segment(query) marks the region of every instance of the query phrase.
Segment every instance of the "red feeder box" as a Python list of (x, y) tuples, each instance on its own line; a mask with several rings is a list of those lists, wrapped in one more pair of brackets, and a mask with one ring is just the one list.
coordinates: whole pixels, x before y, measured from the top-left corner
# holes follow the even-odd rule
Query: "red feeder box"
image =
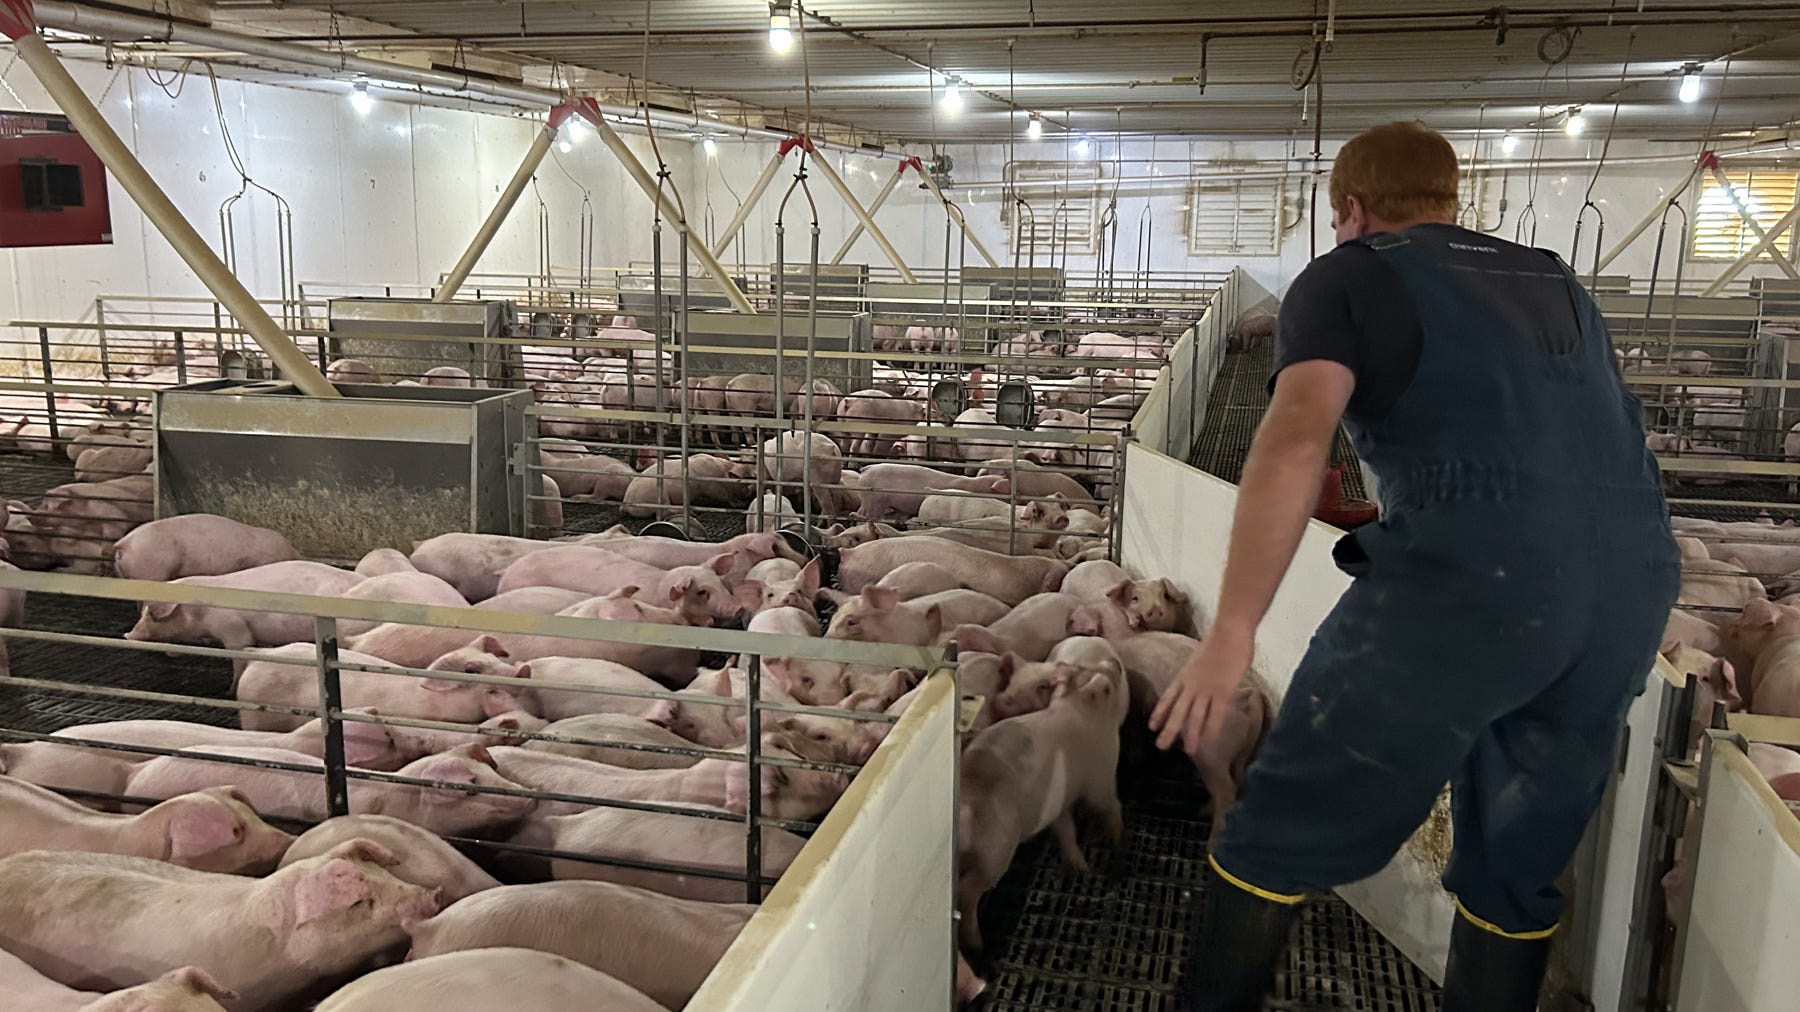
[(0, 248), (110, 244), (113, 240), (105, 168), (88, 144), (62, 115), (0, 111)]
[(1377, 504), (1364, 499), (1345, 499), (1343, 494), (1342, 469), (1336, 465), (1327, 469), (1318, 505), (1314, 513), (1314, 518), (1342, 529), (1349, 530), (1372, 521), (1378, 516)]

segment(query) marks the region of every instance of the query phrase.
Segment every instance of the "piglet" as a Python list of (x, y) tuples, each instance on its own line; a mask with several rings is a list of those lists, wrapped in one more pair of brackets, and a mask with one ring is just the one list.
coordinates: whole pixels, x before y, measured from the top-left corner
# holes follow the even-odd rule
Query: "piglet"
[[(166, 720), (135, 720), (71, 726), (52, 733), (53, 738), (80, 739), (122, 745), (174, 750), (211, 745), (243, 745), (289, 749), (317, 758), (324, 757), (325, 736), (324, 721), (316, 717), (290, 732), (247, 731), (189, 722)], [(408, 744), (395, 733), (400, 729), (379, 724), (353, 720), (343, 722), (345, 762), (365, 768), (391, 772), (420, 755), (408, 752)], [(373, 716), (377, 711), (365, 708), (348, 711)], [(133, 759), (148, 759), (149, 754), (138, 754)]]
[(630, 769), (655, 769), (686, 768), (698, 763), (700, 756), (669, 753), (620, 746), (642, 745), (693, 749), (695, 743), (642, 717), (613, 713), (583, 715), (557, 721), (541, 729), (543, 733), (558, 735), (573, 740), (561, 741), (534, 739), (521, 744), (525, 749), (573, 757)]
[(774, 559), (757, 564), (750, 572), (747, 578), (738, 584), (734, 592), (739, 605), (746, 611), (758, 613), (777, 608), (797, 608), (816, 615), (815, 604), (821, 588), (821, 571), (816, 559), (801, 567), (786, 559)]
[(199, 965), (239, 997), (226, 1003), (235, 1012), (288, 1007), (317, 980), (351, 972), (372, 956), (405, 940), (402, 924), (432, 917), (440, 905), (431, 892), (397, 879), (384, 870), (396, 857), (378, 844), (356, 840), (260, 879), (196, 872), (144, 858), (34, 850), (0, 859), (0, 947), (23, 956), (49, 978), (74, 988), (109, 990), (142, 984), (183, 967)]
[(598, 597), (636, 586), (643, 601), (679, 611), (690, 625), (710, 626), (715, 619), (736, 620), (741, 609), (720, 578), (732, 571), (735, 559), (729, 552), (712, 556), (701, 564), (664, 569), (618, 555), (602, 546), (564, 546), (526, 556), (506, 569), (497, 588), (502, 593), (528, 586), (557, 586)]
[[(342, 705), (351, 708), (372, 708), (388, 715), (473, 724), (500, 713), (533, 707), (528, 685), (510, 686), (357, 670), (339, 671)], [(320, 704), (315, 655), (312, 644), (295, 644), (288, 647), (257, 651), (262, 658), (247, 664), (237, 680), (236, 697), (242, 701), (315, 708)], [(239, 721), (245, 730), (280, 731), (300, 727), (308, 718), (291, 714), (243, 710)], [(346, 649), (338, 654), (341, 662), (386, 667), (391, 663), (380, 657)], [(456, 666), (457, 672), (512, 675), (516, 668), (494, 668), (473, 662)], [(484, 635), (475, 641), (478, 645), (498, 648), (498, 642)]]
[[(610, 808), (599, 808), (579, 814), (530, 821), (514, 836), (512, 841), (602, 859), (650, 862), (738, 875), (737, 881), (595, 863), (568, 858), (553, 858), (550, 863), (553, 878), (599, 880), (640, 887), (680, 898), (728, 903), (745, 901), (745, 829), (740, 822)], [(765, 827), (761, 830), (762, 875), (778, 877), (805, 845), (804, 838), (780, 829)]]
[(418, 543), (409, 560), (418, 571), (435, 575), (449, 583), (469, 602), (479, 602), (494, 596), (501, 574), (513, 563), (529, 553), (557, 548), (559, 543), (498, 535), (452, 532)]
[(897, 591), (876, 585), (865, 588), (861, 595), (842, 600), (826, 634), (827, 638), (926, 646), (936, 642), (952, 621), (996, 622), (1008, 613), (1008, 605), (978, 591), (953, 590), (925, 596), (909, 601), (903, 600)]
[[(314, 620), (310, 615), (243, 610), (167, 602), (144, 603), (138, 623), (124, 637), (135, 642), (215, 643), (227, 649), (280, 646), (304, 641), (310, 644), (314, 633)], [(343, 595), (363, 580), (358, 574), (315, 562), (301, 560), (278, 562), (218, 576), (183, 577), (175, 582), (188, 585), (333, 597)]]
[(192, 514), (165, 518), (140, 526), (116, 542), (113, 561), (116, 574), (125, 579), (165, 581), (194, 576), (217, 576), (300, 558), (290, 542), (280, 533), (209, 514)]
[(350, 983), (322, 1002), (315, 1012), (442, 1012), (446, 1009), (527, 1009), (538, 1012), (666, 1012), (665, 1007), (609, 975), (554, 954), (523, 948), (478, 948), (391, 966)]
[[(341, 595), (344, 599), (406, 603), (440, 607), (465, 608), (470, 605), (453, 587), (439, 577), (415, 571), (402, 571), (366, 578)], [(340, 636), (352, 638), (381, 624), (371, 620), (342, 619), (338, 624)]]
[(97, 813), (52, 792), (8, 777), (0, 777), (0, 856), (35, 849), (117, 854), (164, 860), (193, 870), (231, 874), (264, 874), (274, 868), (294, 837), (264, 823), (242, 794), (226, 786), (174, 797), (135, 816)]
[[(498, 775), (482, 746), (465, 746), (443, 754), (426, 757), (398, 770), (399, 776), (450, 783), (451, 787), (432, 787), (352, 778), (349, 782), (349, 805), (354, 814), (389, 814), (441, 835), (459, 835), (512, 823), (531, 813), (535, 800), (503, 794), (464, 792), (463, 786), (518, 790), (521, 786)], [(319, 821), (328, 817), (322, 764), (310, 757), (280, 750), (243, 747), (214, 747), (193, 756), (167, 756), (147, 761), (132, 774), (126, 789), (131, 796), (159, 798), (226, 783), (235, 785), (259, 811), (274, 817)], [(208, 760), (204, 754), (304, 766), (320, 771), (303, 773), (284, 769), (252, 768)]]
[(326, 854), (351, 840), (362, 839), (382, 845), (398, 859), (386, 871), (403, 881), (437, 892), (444, 904), (452, 904), (478, 892), (498, 887), (500, 883), (436, 834), (404, 820), (385, 815), (348, 815), (323, 821), (300, 836), (280, 859), (281, 868)]
[(537, 659), (520, 666), (518, 676), (533, 679), (539, 714), (553, 722), (584, 715), (614, 713), (641, 717), (657, 703), (657, 699), (631, 695), (615, 695), (571, 689), (546, 688), (545, 684), (569, 684), (601, 689), (621, 689), (642, 693), (663, 693), (667, 691), (661, 684), (623, 665), (608, 660), (589, 658), (550, 657)]
[(845, 591), (855, 593), (874, 583), (899, 566), (909, 562), (934, 562), (951, 572), (963, 585), (1014, 606), (1035, 594), (1058, 590), (1069, 564), (1048, 558), (1006, 556), (931, 537), (909, 537), (874, 541), (841, 551), (839, 581)]
[(1173, 631), (1187, 620), (1191, 607), (1189, 598), (1166, 579), (1134, 581), (1117, 565), (1108, 561), (1087, 561), (1075, 566), (1064, 580), (1062, 592), (1084, 600), (1109, 601), (1125, 610), (1132, 631)]
[(377, 548), (367, 553), (358, 563), (354, 570), (358, 575), (369, 578), (400, 573), (418, 572), (405, 554), (391, 548)]
[(908, 601), (928, 595), (954, 590), (964, 589), (954, 573), (937, 563), (924, 562), (902, 564), (878, 580), (875, 586), (893, 590), (901, 601)]
[(1067, 864), (1080, 874), (1089, 870), (1077, 838), (1072, 812), (1078, 803), (1102, 819), (1110, 839), (1116, 843), (1122, 834), (1122, 812), (1115, 785), (1120, 728), (1129, 701), (1108, 675), (1094, 672), (1078, 687), (1060, 686), (1049, 708), (996, 723), (977, 736), (964, 752), (958, 825), (960, 872), (956, 888), (963, 949), (981, 952), (982, 941), (977, 918), (979, 900), (1004, 876), (1020, 843), (1051, 827)]
[[(704, 759), (690, 767), (653, 770), (630, 770), (568, 756), (503, 746), (491, 750), (501, 775), (535, 790), (614, 800), (707, 805), (741, 813), (748, 807), (748, 763), (722, 757)], [(770, 817), (802, 821), (825, 813), (849, 785), (845, 774), (765, 765), (760, 770), (762, 811)], [(544, 811), (568, 814), (587, 807), (573, 803), (545, 802)], [(784, 750), (769, 747), (764, 754), (790, 759), (797, 758)]]
[(507, 885), (448, 907), (432, 919), (408, 927), (414, 941), (409, 960), (468, 950), (517, 947), (557, 954), (617, 978), (669, 1009), (684, 1008), (753, 914), (755, 906), (682, 900), (635, 888), (595, 881)]
[(66, 987), (39, 974), (28, 963), (0, 950), (0, 997), (6, 1008), (27, 1012), (223, 1012), (224, 1007), (215, 999), (230, 1000), (237, 996), (198, 967), (182, 967), (140, 986), (104, 995)]

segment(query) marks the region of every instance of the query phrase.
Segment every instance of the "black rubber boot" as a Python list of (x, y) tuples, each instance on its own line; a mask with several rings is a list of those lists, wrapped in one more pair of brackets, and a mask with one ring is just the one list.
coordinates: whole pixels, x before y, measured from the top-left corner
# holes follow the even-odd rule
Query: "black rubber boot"
[(1550, 955), (1551, 938), (1521, 939), (1486, 930), (1460, 914), (1455, 920), (1451, 938), (1441, 1012), (1535, 1012)]
[(1196, 910), (1190, 926), (1188, 951), (1175, 1012), (1261, 1012), (1273, 983), (1276, 966), (1287, 950), (1298, 905), (1267, 901), (1215, 876), (1208, 889), (1203, 912)]

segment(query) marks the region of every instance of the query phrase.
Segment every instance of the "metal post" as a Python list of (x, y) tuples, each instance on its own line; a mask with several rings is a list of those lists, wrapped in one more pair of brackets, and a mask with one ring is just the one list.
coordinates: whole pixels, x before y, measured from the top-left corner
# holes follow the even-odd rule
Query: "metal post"
[(185, 385), (188, 381), (184, 332), (178, 330), (173, 332), (173, 340), (176, 358), (177, 358), (176, 367), (179, 383)]
[(324, 729), (324, 771), (326, 780), (328, 812), (332, 818), (349, 814), (341, 709), (340, 675), (337, 667), (339, 655), (336, 620), (330, 617), (320, 616), (315, 619), (315, 646), (317, 651), (319, 688)]
[(555, 138), (558, 126), (568, 115), (557, 116), (560, 108), (552, 111), (549, 119), (533, 140), (517, 170), (465, 252), (447, 276), (432, 301), (441, 304), (453, 301), (460, 289), (490, 245), (541, 164)]
[(198, 277), (250, 333), (278, 367), (304, 394), (335, 398), (338, 393), (230, 271), (182, 215), (69, 74), (41, 37), (27, 25), (23, 33), (14, 36), (16, 55), (28, 64), (44, 87), (122, 187)]
[[(813, 163), (819, 172), (838, 193), (899, 273), (903, 281), (910, 284), (917, 282), (917, 278), (892, 244), (874, 221), (870, 213), (857, 199), (855, 195), (835, 169), (814, 151)], [(808, 150), (813, 151), (808, 141)]]
[(642, 189), (670, 218), (681, 222), (684, 242), (739, 312), (755, 316), (756, 310), (719, 261), (686, 225), (679, 211), (661, 191), (656, 182), (626, 145), (624, 141), (599, 112), (597, 104), (591, 99), (583, 99), (579, 104), (579, 112), (592, 123), (602, 140)]
[(968, 238), (970, 243), (983, 258), (990, 267), (998, 267), (999, 263), (987, 248), (969, 227), (960, 209), (947, 199), (931, 176), (916, 159), (911, 160), (919, 171), (924, 185), (939, 201), (944, 207), (946, 212)]
[(711, 252), (716, 257), (722, 257), (733, 242), (745, 224), (749, 215), (774, 179), (790, 147), (790, 143), (783, 143), (755, 182), (735, 213), (733, 218)]
[(54, 443), (60, 439), (59, 423), (57, 415), (56, 396), (53, 390), (54, 380), (51, 349), (47, 327), (39, 327), (38, 332), (39, 337), (41, 370), (46, 386), (44, 394), (47, 407), (47, 421), (54, 453)]
[(1670, 195), (1665, 201), (1660, 202), (1610, 250), (1600, 258), (1597, 269), (1604, 269), (1620, 256), (1623, 252), (1653, 224), (1657, 223), (1665, 213), (1664, 208), (1666, 204), (1676, 203), (1687, 189), (1700, 169), (1700, 164), (1697, 160), (1684, 176), (1682, 180), (1668, 191)]
[(760, 903), (762, 873), (760, 825), (761, 811), (761, 753), (760, 730), (761, 718), (759, 707), (761, 672), (761, 655), (752, 655), (746, 685), (746, 778), (746, 875), (747, 903)]
[[(872, 217), (882, 207), (896, 188), (900, 178), (903, 174), (907, 163), (901, 162), (868, 207), (868, 212)], [(839, 265), (865, 230), (859, 222), (852, 230), (830, 262), (834, 266)]]
[(111, 380), (110, 369), (109, 342), (105, 323), (104, 298), (96, 296), (95, 305), (96, 325), (102, 377), (107, 380)]

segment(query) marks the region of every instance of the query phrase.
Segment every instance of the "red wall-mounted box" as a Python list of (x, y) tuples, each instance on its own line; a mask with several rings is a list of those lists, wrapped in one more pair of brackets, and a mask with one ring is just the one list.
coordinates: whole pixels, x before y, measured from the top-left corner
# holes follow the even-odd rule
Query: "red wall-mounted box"
[(69, 129), (66, 119), (58, 115), (0, 112), (0, 248), (109, 244), (113, 241), (105, 168), (84, 139)]

